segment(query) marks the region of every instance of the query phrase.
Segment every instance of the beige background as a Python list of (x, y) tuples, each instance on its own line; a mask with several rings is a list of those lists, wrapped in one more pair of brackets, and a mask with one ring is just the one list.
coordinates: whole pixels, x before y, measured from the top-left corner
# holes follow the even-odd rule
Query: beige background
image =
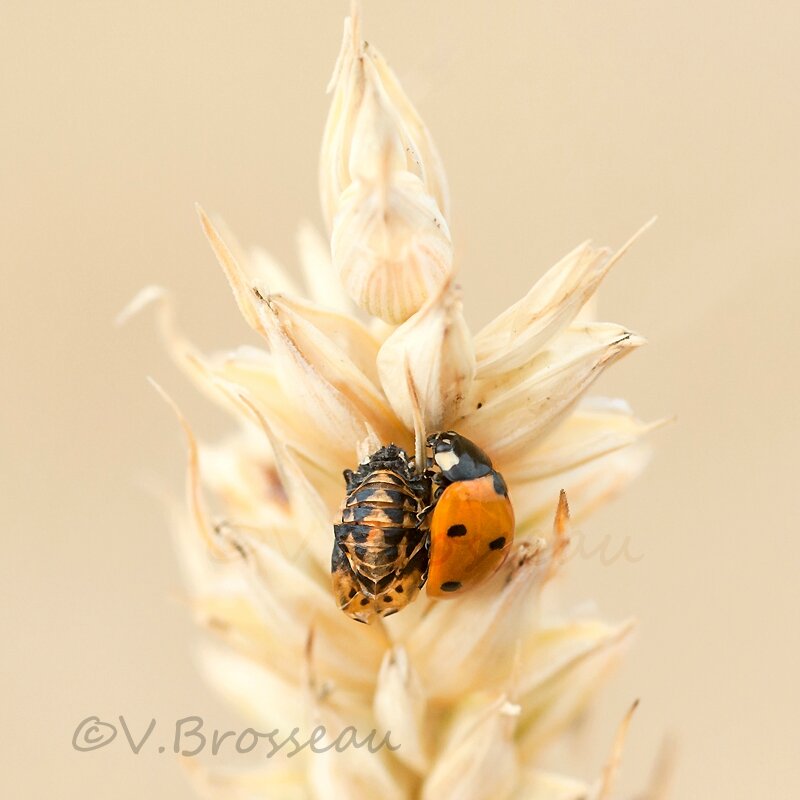
[[(628, 397), (645, 418), (676, 414), (679, 422), (653, 437), (657, 455), (644, 478), (590, 524), (594, 535), (630, 536), (639, 563), (575, 562), (568, 585), (571, 599), (595, 598), (609, 617), (638, 616), (641, 632), (625, 666), (606, 691), (581, 758), (587, 778), (599, 767), (617, 720), (633, 697), (643, 698), (626, 753), (621, 788), (641, 787), (665, 733), (679, 742), (674, 798), (789, 798), (800, 794), (798, 659), (797, 322), (798, 268), (799, 13), (794, 2), (367, 2), (365, 35), (384, 51), (432, 128), (448, 167), (455, 207), (454, 222), (470, 322), (479, 325), (518, 296), (553, 260), (587, 237), (616, 246), (654, 212), (661, 220), (609, 278), (601, 298), (603, 315), (646, 334), (652, 343), (611, 372), (598, 388)], [(194, 200), (223, 215), (246, 242), (263, 244), (291, 264), (296, 222), (305, 215), (319, 221), (315, 161), (327, 104), (323, 91), (338, 48), (344, 2), (20, 2), (5, 0), (0, 29), (3, 414), (2, 683), (0, 786), (8, 797), (192, 797), (170, 755), (132, 755), (121, 748), (80, 755), (69, 747), (73, 728), (86, 714), (125, 715), (136, 726), (196, 713), (223, 727), (234, 719), (207, 691), (192, 666), (193, 627), (178, 600), (180, 580), (162, 507), (150, 487), (180, 491), (183, 447), (172, 415), (144, 381), (152, 373), (174, 393), (206, 437), (221, 432), (225, 423), (166, 362), (149, 317), (117, 331), (111, 319), (141, 285), (156, 281), (174, 290), (183, 326), (205, 347), (229, 347), (249, 338), (194, 218)]]

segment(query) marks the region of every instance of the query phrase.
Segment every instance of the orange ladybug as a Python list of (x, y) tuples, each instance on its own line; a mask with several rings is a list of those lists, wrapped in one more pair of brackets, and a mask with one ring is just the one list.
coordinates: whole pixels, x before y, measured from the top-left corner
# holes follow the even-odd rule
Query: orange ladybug
[(514, 513), (504, 478), (493, 469), (490, 458), (471, 441), (452, 431), (436, 433), (428, 437), (427, 443), (431, 450), (429, 473), (433, 482), (439, 486), (435, 493), (429, 532), (429, 557), (427, 581), (427, 595), (436, 598), (450, 597), (475, 587), (491, 576), (501, 565), (510, 551), (515, 529)]

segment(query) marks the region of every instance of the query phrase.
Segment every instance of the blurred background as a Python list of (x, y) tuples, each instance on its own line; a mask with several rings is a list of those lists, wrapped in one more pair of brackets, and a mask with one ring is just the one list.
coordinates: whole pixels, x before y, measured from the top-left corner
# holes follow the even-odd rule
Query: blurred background
[[(521, 295), (549, 265), (585, 238), (617, 246), (654, 213), (660, 220), (612, 272), (601, 293), (600, 315), (643, 333), (651, 343), (608, 373), (595, 391), (627, 397), (644, 419), (675, 415), (676, 423), (652, 436), (656, 456), (642, 480), (585, 526), (593, 536), (628, 537), (637, 562), (579, 559), (570, 564), (566, 586), (570, 603), (593, 599), (609, 618), (638, 617), (639, 633), (624, 666), (604, 691), (578, 760), (589, 779), (600, 769), (616, 725), (633, 698), (642, 698), (626, 749), (619, 788), (628, 796), (644, 784), (665, 736), (677, 743), (674, 798), (794, 797), (800, 793), (797, 724), (799, 701), (797, 399), (800, 139), (800, 10), (795, 2), (441, 2), (364, 0), (364, 35), (383, 51), (431, 128), (447, 166), (455, 209), (452, 222), (469, 320), (476, 328)], [(339, 45), (346, 2), (5, 2), (0, 33), (0, 217), (2, 228), (3, 548), (0, 560), (3, 795), (18, 797), (193, 797), (173, 757), (115, 748), (80, 755), (69, 744), (82, 717), (126, 715), (137, 739), (149, 723), (198, 713), (220, 728), (238, 723), (198, 678), (192, 658), (196, 632), (184, 605), (164, 506), (155, 493), (181, 495), (184, 446), (172, 414), (144, 380), (153, 375), (177, 398), (203, 437), (226, 431), (228, 421), (196, 394), (165, 358), (150, 314), (116, 330), (112, 319), (141, 286), (155, 281), (173, 291), (182, 327), (205, 349), (227, 348), (252, 340), (199, 228), (193, 202), (222, 215), (244, 242), (263, 245), (294, 270), (295, 227), (303, 217), (320, 223), (315, 167), (327, 103), (324, 91)]]

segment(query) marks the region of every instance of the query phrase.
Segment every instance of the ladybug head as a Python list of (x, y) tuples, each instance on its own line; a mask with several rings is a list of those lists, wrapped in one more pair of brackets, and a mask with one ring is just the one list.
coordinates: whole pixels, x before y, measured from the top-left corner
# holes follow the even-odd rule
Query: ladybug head
[(434, 433), (427, 438), (427, 445), (432, 449), (431, 466), (438, 467), (443, 477), (449, 482), (471, 480), (488, 474), (493, 471), (491, 461), (487, 455), (470, 440), (452, 431)]

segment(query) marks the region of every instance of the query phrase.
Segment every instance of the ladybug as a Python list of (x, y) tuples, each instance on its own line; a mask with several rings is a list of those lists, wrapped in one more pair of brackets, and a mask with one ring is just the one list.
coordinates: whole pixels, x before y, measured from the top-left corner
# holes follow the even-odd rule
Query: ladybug
[(366, 623), (376, 616), (388, 616), (400, 610), (412, 601), (425, 581), (428, 561), (427, 532), (424, 517), (430, 501), (431, 478), (423, 473), (418, 474), (405, 451), (393, 443), (376, 451), (354, 471), (344, 470), (347, 494), (342, 506), (341, 522), (334, 525), (334, 540), (331, 563), (333, 589), (340, 608), (353, 619)]
[(515, 529), (514, 513), (504, 478), (493, 468), (490, 458), (471, 441), (453, 431), (434, 433), (426, 439), (432, 453), (428, 471), (437, 488), (433, 496), (433, 507), (429, 532), (429, 559), (427, 579), (427, 595), (434, 598), (450, 597), (474, 587), (483, 582), (499, 568), (510, 551)]

